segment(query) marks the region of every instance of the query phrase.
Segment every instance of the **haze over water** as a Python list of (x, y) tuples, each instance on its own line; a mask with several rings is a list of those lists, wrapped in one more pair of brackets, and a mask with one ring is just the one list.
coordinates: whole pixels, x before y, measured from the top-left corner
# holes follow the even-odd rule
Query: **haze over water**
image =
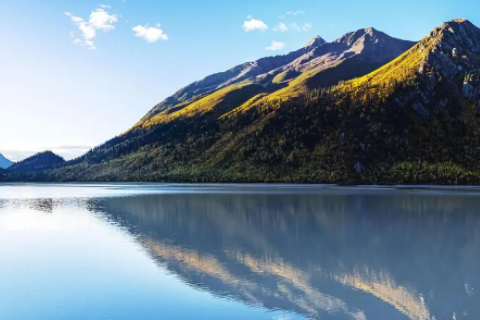
[(161, 319), (352, 319), (358, 320), (411, 319), (480, 319), (480, 300), (477, 292), (480, 280), (480, 193), (474, 190), (425, 190), (370, 188), (347, 188), (320, 186), (250, 185), (18, 185), (0, 187), (0, 320)]

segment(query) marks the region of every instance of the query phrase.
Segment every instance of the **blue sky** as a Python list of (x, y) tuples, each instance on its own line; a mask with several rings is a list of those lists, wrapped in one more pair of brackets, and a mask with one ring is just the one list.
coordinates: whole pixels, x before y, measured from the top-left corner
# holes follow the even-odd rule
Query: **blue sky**
[(349, 0), (245, 0), (239, 1), (199, 0), (177, 1), (167, 0), (74, 0), (0, 0), (0, 38), (2, 45), (0, 52), (0, 152), (13, 160), (19, 160), (41, 150), (50, 149), (70, 159), (128, 129), (156, 104), (182, 87), (209, 74), (225, 70), (238, 64), (265, 56), (286, 53), (300, 47), (317, 33), (329, 42), (350, 31), (372, 26), (395, 37), (412, 40), (419, 40), (438, 24), (461, 16), (480, 26), (480, 2), (476, 0), (453, 1), (439, 0), (394, 1), (374, 0), (359, 1)]

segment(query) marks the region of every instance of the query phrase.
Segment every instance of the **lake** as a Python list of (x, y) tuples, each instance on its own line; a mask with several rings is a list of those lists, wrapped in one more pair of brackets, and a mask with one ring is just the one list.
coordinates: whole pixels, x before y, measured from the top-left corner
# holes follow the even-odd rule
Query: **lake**
[(429, 189), (284, 185), (254, 185), (102, 184), (73, 184), (69, 185), (0, 185), (0, 320), (6, 320), (215, 319), (261, 319), (276, 320), (321, 319), (389, 320), (402, 319), (480, 319), (480, 226), (480, 190), (465, 188), (450, 189), (444, 188)]

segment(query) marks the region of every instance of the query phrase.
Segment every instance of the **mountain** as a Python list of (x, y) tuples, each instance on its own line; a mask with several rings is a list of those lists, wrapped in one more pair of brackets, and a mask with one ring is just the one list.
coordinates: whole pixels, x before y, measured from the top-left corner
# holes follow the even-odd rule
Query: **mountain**
[(65, 160), (61, 157), (57, 155), (50, 151), (45, 151), (37, 154), (26, 159), (22, 161), (16, 163), (9, 167), (8, 170), (15, 173), (23, 173), (46, 169), (54, 167), (59, 165), (65, 163)]
[(252, 107), (250, 98), (254, 98), (255, 105), (266, 99), (279, 96), (286, 97), (295, 96), (311, 88), (335, 85), (340, 81), (354, 78), (372, 71), (395, 58), (414, 45), (414, 42), (396, 39), (372, 28), (366, 28), (349, 33), (329, 44), (319, 36), (314, 37), (302, 48), (286, 55), (266, 58), (240, 65), (227, 71), (209, 76), (182, 89), (153, 108), (133, 129), (155, 125), (164, 121), (165, 116), (184, 113), (189, 109), (188, 114), (196, 113), (199, 109), (203, 112), (213, 108), (224, 100), (232, 101), (227, 108), (222, 108), (222, 112), (232, 110), (242, 104), (247, 103), (248, 107)]
[(9, 167), (13, 164), (13, 162), (4, 157), (1, 153), (0, 156), (0, 167), (1, 169), (5, 169)]
[(283, 65), (290, 63), (299, 57), (326, 43), (327, 42), (318, 35), (311, 40), (302, 48), (284, 55), (263, 58), (256, 61), (244, 63), (226, 71), (218, 73), (208, 76), (201, 80), (193, 83), (181, 89), (174, 94), (157, 105), (148, 113), (147, 117), (151, 117), (164, 110), (186, 102), (193, 98), (213, 92), (219, 89), (242, 81), (266, 73)]
[[(54, 180), (115, 181), (132, 180), (143, 181), (248, 182), (410, 183), (480, 184), (480, 51), (480, 30), (467, 20), (457, 19), (438, 26), (419, 42), (403, 53), (411, 43), (392, 38), (372, 28), (362, 29), (345, 35), (333, 42), (319, 45), (289, 62), (264, 73), (221, 87), (210, 93), (192, 97), (176, 105), (153, 110), (128, 132), (109, 141), (76, 160), (41, 174), (42, 179)], [(11, 181), (22, 177), (6, 175)]]

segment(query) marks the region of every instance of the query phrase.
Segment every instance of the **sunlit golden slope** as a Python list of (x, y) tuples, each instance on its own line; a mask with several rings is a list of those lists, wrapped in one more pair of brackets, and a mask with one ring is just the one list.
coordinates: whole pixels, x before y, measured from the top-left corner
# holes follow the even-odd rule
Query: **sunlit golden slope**
[[(221, 86), (202, 91), (204, 96), (194, 95), (186, 101), (183, 96), (191, 96), (185, 92), (176, 94), (182, 96), (177, 104), (168, 104), (156, 107), (143, 118), (134, 128), (143, 128), (162, 123), (167, 123), (177, 119), (201, 115), (213, 111), (219, 116), (236, 108), (233, 114), (244, 111), (263, 104), (271, 100), (288, 100), (303, 94), (316, 87), (326, 87), (336, 84), (340, 81), (351, 79), (365, 74), (390, 61), (412, 46), (413, 42), (393, 38), (372, 28), (366, 28), (349, 33), (330, 43), (326, 43), (321, 37), (316, 37), (303, 48), (288, 55), (289, 59), (283, 59), (283, 64), (277, 61), (278, 57), (270, 58), (278, 62), (265, 65), (252, 74), (248, 73), (241, 77), (242, 81), (228, 82)], [(260, 92), (264, 93), (252, 101), (252, 97)]]
[(182, 103), (172, 108), (165, 110), (151, 118), (145, 118), (135, 125), (134, 129), (143, 128), (147, 128), (154, 125), (162, 123), (167, 123), (182, 118), (186, 118), (211, 113), (217, 117), (218, 117), (236, 107), (261, 92), (264, 88), (260, 85), (252, 84), (249, 82), (242, 82), (242, 83), (226, 87), (202, 98), (189, 103)]
[(408, 51), (393, 61), (369, 74), (359, 78), (354, 79), (337, 86), (337, 89), (347, 92), (352, 92), (359, 88), (369, 87), (370, 91), (375, 91), (381, 87), (393, 87), (395, 84), (407, 81), (415, 78), (416, 73), (420, 68), (420, 66), (424, 65), (428, 57), (429, 52), (435, 45), (435, 40), (428, 37), (420, 42)]

